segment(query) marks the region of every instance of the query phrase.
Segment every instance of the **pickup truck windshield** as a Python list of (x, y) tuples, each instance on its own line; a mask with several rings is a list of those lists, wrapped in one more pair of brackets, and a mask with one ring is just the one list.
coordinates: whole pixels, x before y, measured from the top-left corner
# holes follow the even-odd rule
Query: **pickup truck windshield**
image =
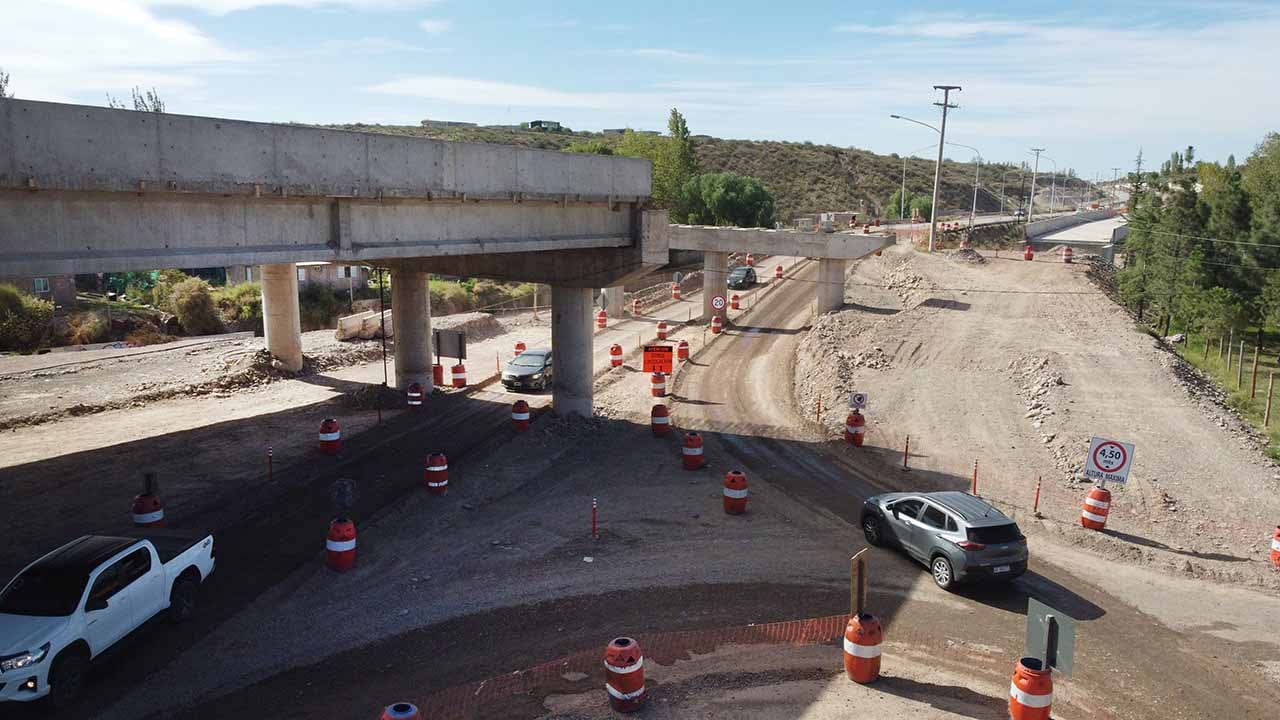
[(87, 582), (87, 574), (80, 569), (59, 567), (32, 567), (13, 580), (0, 596), (0, 613), (43, 617), (69, 616), (75, 611)]

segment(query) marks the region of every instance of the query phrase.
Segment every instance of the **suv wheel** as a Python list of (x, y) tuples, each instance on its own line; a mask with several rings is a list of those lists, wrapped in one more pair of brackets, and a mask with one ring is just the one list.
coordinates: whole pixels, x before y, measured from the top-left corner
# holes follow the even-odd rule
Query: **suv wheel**
[(48, 696), (50, 704), (57, 709), (66, 709), (74, 703), (81, 693), (85, 684), (89, 661), (85, 653), (81, 650), (71, 649), (56, 658), (50, 671), (49, 680), (50, 691)]
[(944, 555), (939, 555), (934, 557), (930, 565), (931, 573), (936, 584), (941, 588), (948, 591), (953, 586), (955, 581), (952, 566), (949, 560)]
[(865, 538), (868, 543), (873, 546), (881, 546), (883, 542), (881, 523), (875, 515), (869, 514), (864, 517), (862, 524)]

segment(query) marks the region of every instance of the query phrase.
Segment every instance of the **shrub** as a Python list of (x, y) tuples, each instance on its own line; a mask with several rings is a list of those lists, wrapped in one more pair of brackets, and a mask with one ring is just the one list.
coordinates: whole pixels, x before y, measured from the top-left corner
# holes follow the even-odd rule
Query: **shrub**
[(212, 292), (213, 301), (224, 323), (244, 329), (261, 327), (263, 318), (262, 309), (261, 284), (254, 282), (245, 282), (234, 285), (216, 288)]
[(48, 338), (53, 311), (53, 304), (22, 291), (10, 284), (0, 284), (0, 351), (30, 352), (41, 346)]
[(213, 300), (210, 286), (203, 278), (189, 277), (172, 286), (169, 297), (174, 313), (188, 335), (202, 335), (215, 333), (223, 330)]
[(471, 306), (471, 298), (466, 289), (457, 282), (434, 279), (430, 279), (429, 284), (430, 300), (433, 314), (449, 314), (467, 311)]
[(104, 342), (109, 339), (109, 324), (104, 317), (95, 312), (84, 312), (71, 315), (68, 319), (67, 344), (80, 345)]
[(174, 287), (190, 277), (178, 269), (163, 269), (158, 271), (153, 285), (150, 290), (151, 305), (156, 308), (177, 314), (171, 298)]
[(320, 329), (330, 326), (341, 307), (345, 307), (345, 294), (341, 303), (334, 290), (322, 284), (316, 283), (309, 283), (302, 286), (299, 293), (300, 313), (300, 319), (304, 330)]

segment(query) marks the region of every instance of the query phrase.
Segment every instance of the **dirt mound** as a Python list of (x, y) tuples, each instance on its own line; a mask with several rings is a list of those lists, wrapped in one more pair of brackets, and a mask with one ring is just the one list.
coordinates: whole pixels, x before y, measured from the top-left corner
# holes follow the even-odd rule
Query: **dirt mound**
[(341, 402), (344, 407), (357, 410), (390, 409), (402, 407), (403, 397), (396, 388), (377, 384), (364, 386), (356, 390), (346, 393), (342, 397)]
[(976, 251), (970, 248), (963, 248), (946, 253), (946, 257), (951, 260), (973, 264), (986, 264), (987, 260), (980, 254)]
[(808, 413), (811, 408), (815, 413), (820, 399), (823, 410), (821, 416), (824, 425), (830, 429), (843, 426), (848, 394), (873, 371), (890, 368), (890, 358), (880, 346), (860, 347), (856, 338), (867, 330), (868, 324), (864, 316), (854, 309), (820, 315), (810, 331), (800, 342), (794, 368), (794, 386), (797, 405)]

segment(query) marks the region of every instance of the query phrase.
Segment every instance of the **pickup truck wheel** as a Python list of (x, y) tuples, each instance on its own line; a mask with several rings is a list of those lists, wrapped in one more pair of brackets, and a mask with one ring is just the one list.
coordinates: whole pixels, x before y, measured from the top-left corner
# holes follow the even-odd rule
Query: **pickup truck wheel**
[(89, 661), (84, 652), (73, 649), (64, 653), (55, 659), (49, 674), (50, 691), (48, 696), (49, 702), (54, 708), (65, 709), (71, 706), (80, 695), (85, 684)]
[(191, 575), (182, 575), (175, 583), (171, 592), (169, 612), (169, 618), (172, 622), (179, 623), (187, 621), (196, 615), (199, 581)]

